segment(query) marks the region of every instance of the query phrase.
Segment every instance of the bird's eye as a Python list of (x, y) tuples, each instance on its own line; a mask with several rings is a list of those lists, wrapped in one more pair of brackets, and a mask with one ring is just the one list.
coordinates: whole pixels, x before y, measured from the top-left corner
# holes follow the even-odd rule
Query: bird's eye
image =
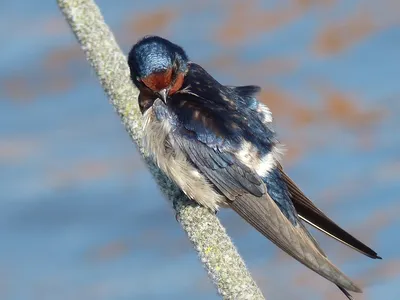
[(142, 82), (141, 78), (137, 76), (136, 79), (138, 82)]
[(179, 66), (179, 62), (176, 58), (173, 63), (171, 78), (173, 82), (175, 81), (178, 74)]
[(174, 83), (176, 79), (177, 73), (175, 70), (173, 70), (171, 76), (171, 83)]

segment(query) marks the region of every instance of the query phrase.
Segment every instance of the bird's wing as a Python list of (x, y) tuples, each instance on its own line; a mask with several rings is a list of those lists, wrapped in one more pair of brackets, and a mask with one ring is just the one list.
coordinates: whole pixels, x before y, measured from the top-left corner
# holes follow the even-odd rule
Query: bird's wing
[(257, 174), (237, 160), (234, 155), (216, 150), (193, 138), (189, 138), (179, 134), (174, 134), (173, 140), (187, 156), (191, 163), (196, 166), (207, 179), (224, 195), (230, 200), (230, 207), (260, 232), (288, 254), (317, 273), (344, 289), (356, 292), (362, 291), (327, 259), (318, 249), (301, 224), (293, 225), (267, 193), (265, 185)]
[(282, 166), (279, 165), (279, 167), (282, 177), (288, 188), (290, 195), (292, 201), (300, 218), (309, 224), (331, 237), (356, 250), (369, 257), (376, 259), (380, 259), (376, 252), (344, 230), (335, 223), (313, 204), (311, 200), (306, 196), (283, 170)]
[[(308, 236), (313, 243), (314, 245), (323, 256), (327, 257), (327, 256), (324, 251), (320, 246), (313, 236), (311, 234), (306, 228), (302, 222), (299, 222), (300, 226), (304, 229), (303, 230)], [(353, 300), (353, 298), (351, 294), (344, 288), (338, 285), (337, 286), (340, 290), (349, 300)]]

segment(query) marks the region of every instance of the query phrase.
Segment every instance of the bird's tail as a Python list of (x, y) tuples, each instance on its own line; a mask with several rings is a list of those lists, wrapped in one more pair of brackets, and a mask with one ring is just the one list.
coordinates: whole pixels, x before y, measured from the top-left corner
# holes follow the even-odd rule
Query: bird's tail
[(297, 260), (328, 280), (334, 283), (348, 296), (348, 291), (358, 292), (362, 292), (360, 288), (330, 262), (313, 238), (308, 232), (299, 219), (298, 225), (293, 225), (283, 214), (271, 198), (260, 198), (249, 195), (244, 195), (241, 197), (237, 197), (229, 206), (261, 233), (283, 250)]
[(303, 194), (299, 188), (283, 170), (282, 166), (279, 165), (282, 177), (288, 188), (293, 203), (300, 218), (317, 229), (323, 232), (329, 236), (373, 259), (381, 259), (376, 252), (344, 230), (335, 223), (313, 204), (311, 200)]

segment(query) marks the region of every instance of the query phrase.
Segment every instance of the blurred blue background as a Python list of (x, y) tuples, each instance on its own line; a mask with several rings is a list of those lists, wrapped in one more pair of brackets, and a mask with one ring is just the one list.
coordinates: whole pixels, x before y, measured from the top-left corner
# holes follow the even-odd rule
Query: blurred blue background
[[(179, 225), (169, 204), (160, 194), (104, 94), (94, 74), (54, 1), (2, 1), (0, 7), (0, 299), (218, 299), (215, 291)], [(186, 1), (150, 1), (98, 0), (98, 4), (126, 54), (137, 39), (146, 34), (160, 34), (183, 46), (193, 61), (200, 63), (222, 83), (234, 85), (257, 84), (264, 88), (259, 98), (271, 108), (280, 137), (288, 149), (285, 161), (286, 170), (312, 199), (336, 221), (378, 251), (385, 260), (373, 261), (318, 233), (317, 237), (333, 261), (365, 287), (365, 293), (354, 299), (398, 299), (400, 292), (399, 184), (400, 174), (400, 2), (395, 0), (371, 1), (300, 0), (282, 1)], [(284, 254), (230, 211), (218, 214), (268, 299), (343, 299), (336, 288)]]

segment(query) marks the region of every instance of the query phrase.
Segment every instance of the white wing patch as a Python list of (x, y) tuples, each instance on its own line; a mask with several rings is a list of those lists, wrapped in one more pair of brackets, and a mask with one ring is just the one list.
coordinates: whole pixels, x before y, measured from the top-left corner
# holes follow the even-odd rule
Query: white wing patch
[(256, 110), (260, 115), (261, 120), (264, 124), (271, 123), (273, 120), (272, 114), (269, 108), (265, 105), (259, 102)]
[(274, 145), (269, 153), (262, 156), (259, 150), (256, 146), (251, 143), (247, 141), (243, 141), (240, 149), (235, 155), (241, 162), (253, 170), (261, 177), (265, 177), (269, 172), (275, 168), (277, 163), (280, 159), (281, 153), (282, 155), (280, 146)]

